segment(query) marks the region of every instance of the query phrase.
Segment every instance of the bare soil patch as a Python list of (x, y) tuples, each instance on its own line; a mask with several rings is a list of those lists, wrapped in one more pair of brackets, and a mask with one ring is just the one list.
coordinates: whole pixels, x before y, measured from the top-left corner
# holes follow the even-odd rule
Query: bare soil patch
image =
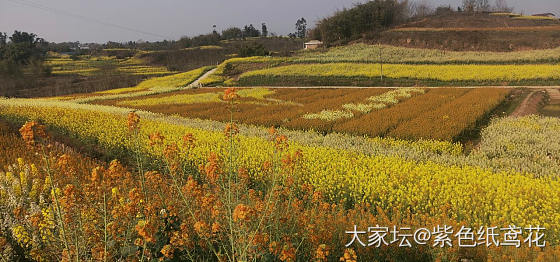
[(515, 117), (520, 117), (533, 114), (538, 114), (539, 110), (543, 103), (545, 99), (545, 95), (544, 91), (532, 91), (510, 116)]

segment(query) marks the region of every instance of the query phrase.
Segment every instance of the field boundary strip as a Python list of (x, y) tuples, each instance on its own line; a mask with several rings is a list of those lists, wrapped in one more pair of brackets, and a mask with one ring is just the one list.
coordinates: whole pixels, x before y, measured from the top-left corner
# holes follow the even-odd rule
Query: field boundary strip
[[(325, 86), (321, 85), (317, 86), (267, 86), (264, 85), (260, 86), (235, 86), (233, 87), (242, 89), (259, 88), (286, 89), (402, 89), (411, 88), (434, 89), (442, 89), (449, 88), (464, 89), (491, 88), (512, 89), (516, 88), (539, 89), (560, 89), (560, 85), (558, 86), (493, 86), (434, 86), (408, 86), (404, 87), (386, 86)], [(203, 89), (215, 89), (221, 87), (214, 87), (207, 86), (199, 88)]]
[(526, 26), (522, 27), (489, 27), (485, 28), (481, 27), (477, 28), (478, 27), (467, 27), (463, 28), (457, 27), (442, 28), (420, 27), (416, 27), (398, 28), (389, 30), (389, 32), (428, 32), (435, 31), (439, 32), (452, 31), (466, 31), (464, 32), (473, 31), (556, 31), (556, 30), (560, 31), (560, 26)]
[(184, 89), (194, 87), (198, 87), (203, 80), (207, 78), (214, 73), (217, 69), (218, 68), (214, 68), (206, 72), (194, 81), (190, 83), (190, 84), (185, 87), (184, 88)]

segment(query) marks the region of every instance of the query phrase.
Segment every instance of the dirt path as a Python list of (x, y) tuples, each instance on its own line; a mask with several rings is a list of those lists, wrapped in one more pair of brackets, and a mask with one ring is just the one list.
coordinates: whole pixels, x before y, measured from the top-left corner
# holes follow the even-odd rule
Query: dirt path
[(186, 88), (195, 87), (199, 87), (199, 85), (200, 81), (206, 78), (210, 75), (214, 73), (217, 69), (218, 68), (213, 68), (215, 69), (210, 70), (204, 74), (196, 80), (187, 86)]
[(544, 99), (545, 97), (544, 93), (541, 91), (532, 91), (510, 116), (513, 117), (520, 117), (532, 114), (537, 114), (540, 105)]
[(560, 105), (560, 89), (556, 89), (550, 88), (546, 90), (549, 96), (550, 100), (550, 105)]

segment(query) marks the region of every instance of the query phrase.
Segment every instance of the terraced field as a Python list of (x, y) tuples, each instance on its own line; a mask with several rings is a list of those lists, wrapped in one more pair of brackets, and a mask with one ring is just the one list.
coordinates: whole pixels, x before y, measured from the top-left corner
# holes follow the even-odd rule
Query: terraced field
[(53, 100), (72, 101), (78, 103), (82, 103), (100, 100), (125, 98), (134, 97), (138, 97), (175, 91), (182, 89), (187, 87), (213, 68), (212, 66), (208, 66), (182, 73), (173, 74), (168, 76), (160, 77), (155, 77), (142, 81), (136, 86), (124, 88), (114, 89), (92, 93), (80, 94), (76, 94), (68, 96), (55, 97), (49, 98)]
[[(199, 79), (214, 67), (204, 67), (187, 72), (151, 77), (132, 87), (43, 99), (0, 99), (0, 258), (8, 260), (31, 259), (39, 261), (77, 260), (123, 260), (260, 261), (459, 261), (466, 258), (478, 261), (557, 261), (560, 253), (560, 119), (542, 116), (496, 117), (492, 113), (511, 102), (511, 96), (533, 92), (502, 88), (422, 88), (422, 83), (545, 83), (559, 80), (556, 68), (557, 50), (521, 52), (515, 54), (422, 52), (397, 48), (388, 49), (392, 63), (383, 65), (384, 81), (377, 82), (381, 75), (381, 60), (363, 54), (381, 51), (380, 47), (359, 45), (322, 52), (303, 53), (293, 57), (255, 57), (230, 59), (219, 65), (208, 78)], [(524, 229), (518, 249), (485, 242), (470, 248), (459, 248), (456, 237), (447, 248), (438, 247), (436, 237), (403, 250), (393, 242), (378, 249), (343, 245), (349, 241), (348, 229), (374, 226), (427, 228), (436, 235), (441, 224), (459, 230), (465, 226), (475, 229), (497, 227), (500, 240), (508, 241), (504, 232), (514, 225)], [(239, 88), (196, 88), (195, 82), (210, 85), (318, 83), (391, 84), (409, 83), (410, 88)], [(542, 226), (544, 246), (536, 248), (523, 241), (532, 237), (528, 229)], [(142, 73), (152, 70), (130, 63), (118, 70)], [(550, 91), (543, 98), (555, 100), (558, 92)], [(470, 142), (476, 132), (476, 146), (467, 146), (464, 141)]]
[[(71, 100), (39, 99), (0, 99), (0, 118), (19, 125), (31, 120), (21, 130), (25, 140), (9, 135), (0, 141), (9, 153), (0, 158), (3, 163), (16, 163), (7, 167), (0, 177), (0, 192), (17, 192), (13, 172), (21, 172), (35, 183), (48, 174), (39, 154), (15, 150), (17, 143), (44, 141), (41, 123), (56, 137), (64, 137), (66, 141), (130, 164), (140, 160), (141, 168), (153, 168), (154, 172), (129, 173), (115, 161), (108, 168), (94, 167), (93, 175), (104, 173), (109, 184), (104, 199), (102, 191), (93, 191), (89, 172), (71, 168), (84, 157), (58, 153), (53, 162), (60, 163), (51, 174), (61, 191), (59, 211), (69, 215), (84, 211), (98, 214), (83, 218), (98, 229), (48, 219), (51, 226), (64, 225), (68, 234), (84, 244), (69, 244), (69, 248), (97, 243), (82, 238), (81, 230), (94, 230), (93, 239), (103, 233), (103, 221), (117, 221), (125, 219), (135, 227), (120, 226), (114, 230), (131, 230), (132, 238), (155, 242), (156, 236), (143, 231), (146, 225), (179, 234), (191, 226), (196, 238), (183, 237), (199, 244), (206, 241), (199, 223), (224, 225), (228, 221), (209, 215), (175, 197), (182, 194), (184, 201), (205, 201), (193, 194), (202, 183), (217, 187), (235, 173), (238, 201), (231, 203), (214, 189), (202, 189), (206, 197), (212, 196), (223, 207), (215, 207), (216, 212), (238, 211), (232, 219), (237, 221), (240, 205), (257, 211), (259, 201), (266, 201), (266, 196), (243, 200), (253, 189), (242, 182), (265, 186), (276, 179), (275, 172), (291, 178), (274, 182), (287, 189), (295, 184), (308, 186), (324, 196), (323, 203), (342, 203), (321, 214), (333, 214), (319, 219), (311, 206), (276, 206), (270, 209), (275, 214), (289, 214), (297, 209), (300, 219), (315, 217), (313, 225), (329, 228), (330, 232), (310, 247), (294, 252), (299, 257), (308, 257), (325, 242), (335, 246), (332, 232), (343, 232), (348, 223), (327, 223), (319, 222), (358, 216), (358, 210), (372, 204), (377, 210), (359, 214), (368, 217), (369, 222), (389, 219), (389, 223), (431, 226), (443, 222), (458, 226), (462, 224), (477, 226), (514, 224), (524, 226), (539, 224), (547, 228), (546, 241), (553, 246), (538, 251), (528, 248), (511, 249), (499, 248), (488, 250), (484, 257), (514, 257), (531, 260), (537, 256), (554, 257), (557, 238), (560, 197), (557, 176), (560, 172), (559, 159), (552, 157), (560, 154), (557, 144), (548, 142), (559, 135), (560, 120), (536, 116), (496, 119), (483, 131), (480, 146), (466, 155), (460, 143), (422, 139), (418, 137), (445, 139), (455, 136), (502, 101), (510, 90), (503, 89), (235, 89), (191, 89), (162, 94), (101, 101), (97, 103), (143, 108), (131, 114), (130, 109), (106, 105), (79, 104)], [(195, 218), (181, 215), (177, 218), (184, 224), (183, 229), (164, 229), (164, 222), (148, 210), (119, 213), (119, 204), (112, 207), (112, 215), (103, 217), (91, 207), (103, 210), (104, 203), (138, 203), (137, 197), (160, 210), (167, 207), (160, 199), (166, 199), (185, 212), (198, 212)], [(36, 257), (56, 257), (64, 239), (58, 231), (38, 231), (24, 223), (17, 222), (11, 226), (15, 238), (33, 250), (42, 250)], [(386, 133), (392, 136), (414, 137), (415, 141), (390, 138), (369, 138), (344, 134), (322, 134), (312, 131), (299, 131), (280, 128), (269, 132), (266, 122), (297, 129), (320, 123), (333, 129), (359, 126), (368, 132)], [(419, 251), (422, 256), (461, 257), (454, 249), (429, 249)], [(135, 244), (112, 234), (107, 237), (124, 246), (137, 249), (143, 246), (142, 241)], [(304, 228), (290, 224), (292, 220), (278, 217), (278, 224), (303, 233)], [(75, 194), (98, 194), (93, 198), (81, 198), (70, 207), (71, 191)], [(168, 247), (146, 246), (154, 253), (180, 249), (168, 243)], [(358, 248), (357, 255), (364, 258), (378, 258), (377, 254)], [(263, 127), (231, 123), (228, 119), (249, 123), (260, 122)], [(158, 108), (161, 112), (172, 110), (187, 117), (157, 114)], [(182, 191), (175, 183), (190, 185), (195, 191)], [(203, 257), (212, 251), (202, 248), (196, 254)], [(27, 190), (50, 184), (26, 184)], [(75, 255), (86, 259), (91, 253), (78, 251)], [(332, 249), (339, 256), (344, 256), (346, 249)], [(34, 198), (28, 194), (13, 193), (23, 199)], [(401, 218), (408, 212), (416, 214), (418, 218)], [(276, 172), (266, 163), (280, 163)], [(51, 234), (42, 241), (34, 240), (42, 234)], [(37, 202), (45, 210), (51, 210), (52, 206)], [(261, 217), (256, 212), (246, 223)], [(215, 235), (221, 241), (228, 241), (225, 235)], [(396, 257), (398, 249), (385, 253)], [(82, 165), (85, 169), (104, 163)], [(258, 249), (261, 244), (249, 244), (250, 248)], [(153, 217), (148, 221), (141, 218), (147, 214)], [(16, 207), (2, 201), (7, 209)], [(284, 121), (290, 111), (292, 120)], [(298, 193), (291, 196), (297, 199), (303, 195)], [(199, 175), (203, 182), (194, 182)], [(221, 121), (196, 119), (202, 117)]]
[(147, 76), (162, 76), (172, 74), (178, 72), (169, 71), (166, 67), (158, 66), (150, 66), (140, 59), (135, 57), (125, 58), (117, 58), (114, 56), (89, 56), (85, 55), (72, 58), (68, 55), (64, 55), (56, 53), (50, 52), (45, 64), (52, 67), (52, 73), (55, 75), (77, 75), (88, 76), (96, 74), (106, 74), (110, 72), (124, 74)]
[[(235, 106), (233, 118), (242, 123), (264, 126), (273, 126), (304, 130), (313, 130), (326, 133), (333, 131), (358, 135), (381, 136), (388, 135), (392, 137), (414, 139), (418, 138), (448, 140), (452, 141), (458, 139), (463, 132), (475, 126), (476, 121), (486, 117), (489, 112), (503, 101), (510, 90), (506, 89), (435, 89), (431, 90), (417, 89), (280, 89), (257, 88), (239, 90), (240, 99)], [(229, 111), (221, 97), (222, 89), (195, 89), (142, 97), (98, 101), (97, 104), (120, 106), (167, 114), (177, 114), (186, 117), (226, 121), (231, 117)]]
[(238, 58), (227, 60), (220, 65), (215, 73), (201, 84), (208, 86), (224, 85), (229, 86), (425, 86), (489, 86), (555, 85), (559, 77), (556, 69), (560, 54), (560, 49), (555, 49), (509, 52), (458, 52), (373, 45), (357, 44), (320, 51), (302, 52), (293, 57), (260, 57)]
[(241, 86), (255, 86), (298, 85), (302, 86), (325, 85), (361, 85), (382, 86), (386, 84), (401, 84), (405, 86), (423, 85), (434, 86), (442, 86), (449, 85), (458, 86), (481, 85), (521, 85), (529, 83), (553, 83), (560, 78), (556, 65), (429, 65), (373, 64), (342, 63), (331, 63), (327, 64), (306, 64), (281, 66), (272, 68), (252, 71), (243, 74), (239, 77), (238, 81)]
[(297, 56), (293, 58), (295, 62), (300, 63), (378, 63), (382, 62), (392, 64), (396, 63), (409, 64), (523, 64), (546, 63), (560, 62), (560, 48), (550, 49), (508, 52), (485, 52), (449, 51), (434, 49), (409, 48), (384, 45), (355, 44), (346, 46), (336, 47), (325, 50), (300, 52)]

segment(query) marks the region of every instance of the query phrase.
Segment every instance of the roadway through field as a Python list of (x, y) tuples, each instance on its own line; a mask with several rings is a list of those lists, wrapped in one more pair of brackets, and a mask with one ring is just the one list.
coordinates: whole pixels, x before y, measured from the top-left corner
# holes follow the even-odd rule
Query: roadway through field
[(552, 89), (547, 89), (547, 90), (550, 100), (549, 104), (552, 105), (560, 105), (560, 89), (554, 89), (550, 88)]
[(533, 114), (538, 114), (539, 107), (544, 99), (545, 98), (544, 91), (532, 91), (515, 110), (510, 116), (515, 117), (520, 117)]
[(210, 70), (194, 81), (185, 88), (195, 87), (199, 87), (199, 83), (204, 79), (205, 79), (212, 74), (217, 70), (217, 68), (213, 68), (215, 69)]

